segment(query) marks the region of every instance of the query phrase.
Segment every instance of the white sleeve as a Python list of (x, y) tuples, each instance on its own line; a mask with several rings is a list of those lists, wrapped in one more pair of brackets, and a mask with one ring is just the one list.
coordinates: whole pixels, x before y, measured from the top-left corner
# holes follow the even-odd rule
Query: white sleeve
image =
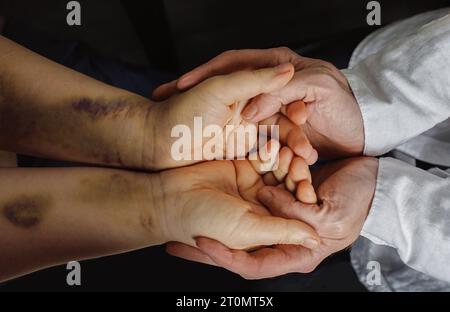
[(343, 71), (347, 78), (361, 109), (364, 124), (365, 138), (365, 145), (364, 154), (371, 156), (382, 155), (404, 142), (424, 132), (450, 117), (450, 14), (443, 17), (421, 27), (415, 32), (405, 37), (391, 41), (383, 48), (349, 69)]
[(442, 175), (438, 176), (414, 167), (393, 158), (380, 158), (376, 190), (371, 209), (362, 231), (361, 235), (369, 239), (376, 244), (389, 246), (395, 248), (404, 263), (418, 271), (439, 279), (450, 282), (450, 174), (442, 170)]

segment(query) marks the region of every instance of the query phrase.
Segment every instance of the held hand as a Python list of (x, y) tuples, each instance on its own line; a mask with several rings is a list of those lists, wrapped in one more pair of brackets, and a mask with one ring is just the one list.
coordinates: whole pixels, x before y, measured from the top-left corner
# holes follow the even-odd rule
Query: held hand
[[(292, 78), (294, 69), (292, 65), (288, 63), (272, 68), (268, 68), (251, 71), (240, 71), (228, 75), (209, 78), (190, 90), (173, 96), (164, 102), (155, 103), (150, 109), (147, 124), (153, 137), (144, 138), (143, 162), (151, 169), (163, 169), (186, 166), (204, 160), (211, 160), (203, 157), (203, 149), (210, 138), (203, 136), (200, 143), (191, 147), (188, 151), (188, 159), (174, 159), (171, 150), (173, 145), (179, 138), (173, 136), (174, 127), (183, 126), (191, 131), (190, 135), (194, 135), (194, 117), (200, 117), (201, 121), (200, 131), (209, 125), (213, 125), (219, 128), (225, 136), (223, 138), (223, 145), (218, 147), (224, 156), (230, 157), (226, 131), (228, 126), (235, 129), (239, 126), (247, 126), (254, 123), (243, 120), (240, 113), (249, 100), (261, 94), (273, 92), (285, 86)], [(243, 156), (256, 142), (256, 136), (243, 148), (244, 154), (232, 154), (231, 157)], [(312, 147), (306, 142), (308, 153), (311, 153)], [(200, 159), (193, 157), (200, 154)]]
[(375, 189), (378, 166), (378, 160), (373, 158), (353, 158), (323, 166), (312, 174), (319, 201), (319, 204), (307, 204), (297, 201), (292, 194), (278, 187), (264, 187), (258, 193), (258, 198), (271, 212), (275, 216), (301, 220), (313, 226), (321, 238), (320, 247), (310, 250), (300, 246), (286, 245), (278, 245), (272, 248), (263, 248), (253, 252), (249, 252), (230, 249), (212, 239), (198, 238), (196, 242), (198, 248), (194, 248), (180, 244), (172, 244), (168, 246), (168, 252), (173, 255), (192, 260), (220, 266), (249, 279), (256, 279), (272, 277), (292, 272), (299, 272), (304, 273), (313, 271), (326, 257), (349, 246), (357, 239), (370, 208)]
[[(319, 60), (302, 57), (287, 48), (277, 48), (264, 50), (241, 50), (225, 52), (203, 65), (186, 74), (177, 80), (161, 86), (155, 90), (153, 95), (155, 99), (163, 99), (183, 90), (188, 89), (211, 76), (225, 74), (244, 69), (254, 69), (289, 62), (294, 65), (296, 72), (294, 77), (287, 86), (281, 89), (259, 96), (248, 104), (242, 115), (248, 122), (257, 122), (270, 117), (279, 110), (297, 125), (301, 125), (308, 139), (321, 156), (329, 158), (361, 155), (364, 147), (364, 133), (362, 116), (358, 105), (345, 76), (332, 64)], [(303, 124), (307, 117), (307, 123)]]
[(158, 174), (159, 178), (154, 188), (154, 207), (158, 207), (151, 219), (156, 232), (152, 235), (160, 237), (160, 243), (172, 241), (180, 242), (190, 246), (195, 246), (195, 237), (206, 237), (219, 241), (230, 248), (242, 250), (259, 246), (267, 246), (275, 244), (289, 244), (300, 245), (310, 248), (318, 246), (318, 236), (311, 227), (300, 221), (271, 216), (267, 210), (263, 207), (257, 198), (258, 190), (264, 187), (264, 183), (248, 161), (212, 161), (188, 167), (164, 171)]

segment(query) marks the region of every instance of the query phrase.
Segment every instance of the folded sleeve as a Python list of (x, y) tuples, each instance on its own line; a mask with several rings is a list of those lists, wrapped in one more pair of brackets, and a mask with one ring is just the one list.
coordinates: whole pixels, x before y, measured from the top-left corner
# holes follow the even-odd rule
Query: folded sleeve
[(392, 158), (380, 158), (376, 190), (370, 212), (363, 227), (361, 235), (369, 239), (376, 244), (389, 246), (395, 248), (404, 263), (416, 270), (442, 280), (450, 282), (450, 174), (444, 171), (437, 175), (417, 168)]
[(404, 142), (424, 132), (450, 117), (450, 15), (447, 15), (423, 26), (403, 38), (398, 38), (389, 42), (381, 49), (363, 60), (351, 68), (343, 71), (347, 78), (361, 110), (364, 122), (365, 142), (364, 154), (371, 156), (376, 156), (384, 154)]

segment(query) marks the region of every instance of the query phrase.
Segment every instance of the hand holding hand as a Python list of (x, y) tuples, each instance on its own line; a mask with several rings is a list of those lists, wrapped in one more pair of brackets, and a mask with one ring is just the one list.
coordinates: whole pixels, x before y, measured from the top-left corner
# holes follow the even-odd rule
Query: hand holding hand
[[(241, 71), (222, 76), (215, 76), (204, 81), (186, 92), (174, 95), (165, 101), (156, 103), (151, 108), (148, 116), (147, 125), (153, 135), (144, 138), (143, 163), (147, 164), (146, 167), (152, 169), (164, 169), (185, 166), (200, 161), (192, 156), (189, 160), (174, 160), (171, 154), (171, 148), (176, 138), (171, 137), (173, 128), (178, 125), (185, 125), (193, 130), (194, 117), (201, 117), (203, 127), (210, 125), (218, 125), (226, 135), (225, 127), (229, 126), (236, 127), (256, 123), (245, 121), (241, 116), (242, 111), (249, 100), (259, 95), (274, 92), (284, 87), (291, 79), (294, 73), (294, 68), (289, 62), (273, 68)], [(313, 150), (307, 139), (297, 144), (296, 152), (302, 156), (310, 156)], [(195, 146), (189, 151), (191, 155), (198, 154), (203, 155), (203, 148), (207, 141), (205, 138), (200, 146)], [(247, 152), (257, 142), (248, 142), (248, 146), (243, 149)], [(316, 152), (313, 156), (308, 158), (313, 162), (318, 158)], [(226, 143), (223, 145), (224, 155), (228, 154), (226, 150), (228, 147)], [(246, 156), (245, 155), (231, 155), (235, 156)]]
[[(340, 157), (361, 155), (364, 147), (364, 133), (362, 116), (358, 105), (345, 76), (333, 65), (324, 61), (300, 56), (286, 47), (263, 50), (247, 50), (227, 51), (176, 80), (161, 86), (153, 92), (153, 96), (157, 99), (163, 99), (179, 92), (189, 89), (209, 77), (230, 73), (238, 70), (263, 68), (289, 62), (293, 64), (296, 72), (292, 80), (283, 88), (260, 95), (248, 104), (242, 115), (247, 122), (257, 122), (270, 117), (279, 110), (297, 125), (301, 125), (306, 136), (322, 157)], [(306, 155), (299, 155), (307, 159)]]
[(313, 248), (318, 246), (318, 236), (312, 228), (301, 221), (285, 219), (273, 216), (263, 207), (257, 198), (257, 193), (264, 185), (263, 181), (253, 168), (249, 161), (215, 161), (207, 162), (193, 166), (164, 171), (158, 174), (158, 179), (154, 188), (153, 207), (158, 207), (151, 218), (156, 237), (160, 237), (159, 243), (171, 241), (181, 242), (189, 246), (195, 246), (195, 237), (206, 237), (219, 241), (230, 248), (242, 250), (258, 246), (267, 246), (275, 244), (288, 244), (301, 245), (307, 248)]
[(285, 218), (301, 220), (311, 225), (317, 232), (321, 239), (319, 247), (311, 250), (300, 246), (288, 245), (278, 245), (273, 247), (263, 248), (253, 252), (230, 249), (214, 240), (203, 238), (196, 239), (197, 248), (175, 243), (167, 247), (168, 252), (173, 255), (192, 260), (220, 266), (249, 279), (256, 279), (272, 277), (292, 272), (309, 273), (328, 256), (351, 245), (358, 237), (370, 208), (375, 189), (378, 166), (378, 160), (374, 158), (351, 158), (326, 165), (313, 172), (313, 179), (319, 202), (315, 204), (306, 204), (296, 200), (292, 194), (280, 187), (266, 186), (258, 191), (257, 198), (267, 207), (273, 215)]

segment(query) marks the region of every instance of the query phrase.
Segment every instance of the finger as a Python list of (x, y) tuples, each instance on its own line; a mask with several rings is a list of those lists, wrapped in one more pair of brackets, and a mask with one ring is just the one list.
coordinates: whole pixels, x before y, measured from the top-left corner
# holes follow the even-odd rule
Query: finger
[(287, 136), (287, 146), (289, 146), (296, 155), (301, 157), (306, 160), (311, 161), (312, 157), (313, 157), (314, 149), (309, 141), (309, 140), (304, 132), (301, 127), (296, 127), (291, 129)]
[(318, 154), (317, 150), (313, 148), (312, 152), (308, 158), (306, 159), (305, 160), (308, 165), (312, 165), (316, 163), (318, 160)]
[(288, 174), (291, 163), (294, 157), (294, 155), (291, 149), (285, 146), (280, 150), (279, 157), (279, 162), (278, 166), (273, 172), (274, 177), (277, 179), (278, 183), (282, 183), (287, 175)]
[(182, 243), (171, 242), (166, 245), (166, 252), (171, 255), (177, 257), (192, 261), (210, 265), (217, 266), (217, 264), (206, 254), (199, 249)]
[(307, 163), (311, 165), (316, 162), (318, 157), (317, 152), (312, 146), (302, 128), (295, 124), (285, 116), (279, 113), (263, 120), (258, 124), (265, 125), (269, 126), (278, 125), (278, 138), (281, 144), (289, 146), (294, 153), (298, 156), (302, 157), (307, 160)]
[[(243, 118), (252, 122), (258, 122), (282, 110), (287, 115), (288, 107), (283, 107), (289, 104), (301, 101), (306, 102), (306, 100), (310, 101), (314, 101), (314, 92), (311, 92), (316, 86), (309, 73), (297, 72), (291, 82), (281, 89), (268, 94), (257, 97), (248, 104), (242, 114)], [(292, 116), (295, 124), (299, 125), (303, 124), (309, 110), (302, 111), (298, 111), (301, 104), (298, 103), (293, 106), (293, 111), (289, 113), (288, 117)]]
[(260, 188), (264, 186), (263, 182), (259, 174), (255, 170), (248, 160), (237, 160), (233, 162), (236, 172), (236, 181), (238, 188), (239, 192), (244, 199), (253, 203), (258, 204), (256, 197), (257, 192)]
[[(299, 271), (299, 263), (311, 258), (308, 254), (309, 250), (294, 246), (284, 246), (285, 249), (273, 248), (263, 248), (251, 253), (240, 250), (231, 250), (224, 245), (217, 241), (205, 238), (197, 238), (196, 242), (198, 247), (203, 253), (208, 255), (216, 264), (247, 279), (256, 279), (269, 278), (293, 272)], [(285, 251), (288, 247), (288, 252)]]
[(305, 123), (308, 117), (308, 112), (309, 112), (306, 108), (306, 104), (302, 101), (296, 101), (288, 105), (283, 106), (282, 109), (282, 113), (285, 115), (293, 122), (297, 125), (301, 125)]
[(266, 215), (259, 215), (252, 213), (247, 213), (241, 217), (239, 225), (234, 233), (239, 236), (231, 240), (240, 244), (241, 244), (240, 248), (233, 247), (236, 249), (244, 249), (257, 246), (267, 246), (281, 244), (288, 244), (301, 245), (307, 248), (313, 249), (319, 246), (320, 239), (316, 232), (308, 225), (300, 221), (280, 218)]
[(305, 204), (297, 201), (293, 195), (287, 191), (277, 187), (266, 186), (257, 193), (257, 197), (264, 206), (267, 207), (274, 216), (278, 216), (282, 218), (297, 219), (303, 221), (317, 229), (320, 229), (320, 224), (321, 220), (318, 217), (320, 213), (320, 207), (315, 204)]
[(300, 56), (286, 48), (275, 48), (273, 49), (251, 49), (227, 51), (210, 60), (210, 61), (200, 66), (180, 77), (177, 87), (180, 90), (185, 90), (213, 76), (228, 74), (237, 71), (248, 69), (256, 69), (275, 66), (280, 64), (289, 62), (293, 63)]
[(288, 174), (285, 181), (285, 184), (288, 190), (292, 192), (296, 191), (298, 183), (303, 180), (307, 180), (311, 183), (312, 180), (310, 171), (308, 166), (304, 159), (295, 156), (291, 163)]
[(156, 101), (161, 101), (165, 100), (175, 94), (178, 93), (177, 84), (177, 80), (173, 80), (173, 81), (163, 84), (158, 87), (154, 90), (152, 94), (152, 98)]
[(251, 100), (242, 112), (241, 115), (245, 120), (253, 122), (258, 122), (273, 115), (281, 110), (282, 106), (284, 105), (281, 98), (279, 96), (270, 94), (262, 94)]
[(312, 185), (309, 181), (305, 180), (303, 180), (298, 183), (296, 194), (297, 199), (301, 202), (307, 204), (316, 204), (317, 202), (317, 197), (314, 189)]
[(210, 98), (223, 105), (231, 105), (240, 101), (246, 101), (262, 93), (269, 93), (282, 88), (290, 81), (294, 73), (293, 64), (287, 63), (275, 67), (262, 69), (251, 71), (242, 71), (222, 76), (215, 76), (203, 82), (188, 92), (197, 92), (197, 95), (204, 98)]
[(263, 181), (264, 185), (275, 186), (277, 186), (279, 183), (277, 179), (273, 173), (274, 172), (267, 172), (263, 177)]
[(279, 164), (279, 155), (280, 143), (276, 140), (270, 139), (263, 147), (259, 148), (257, 152), (253, 152), (249, 154), (249, 159), (251, 164), (254, 169), (258, 174), (262, 175), (277, 168)]

